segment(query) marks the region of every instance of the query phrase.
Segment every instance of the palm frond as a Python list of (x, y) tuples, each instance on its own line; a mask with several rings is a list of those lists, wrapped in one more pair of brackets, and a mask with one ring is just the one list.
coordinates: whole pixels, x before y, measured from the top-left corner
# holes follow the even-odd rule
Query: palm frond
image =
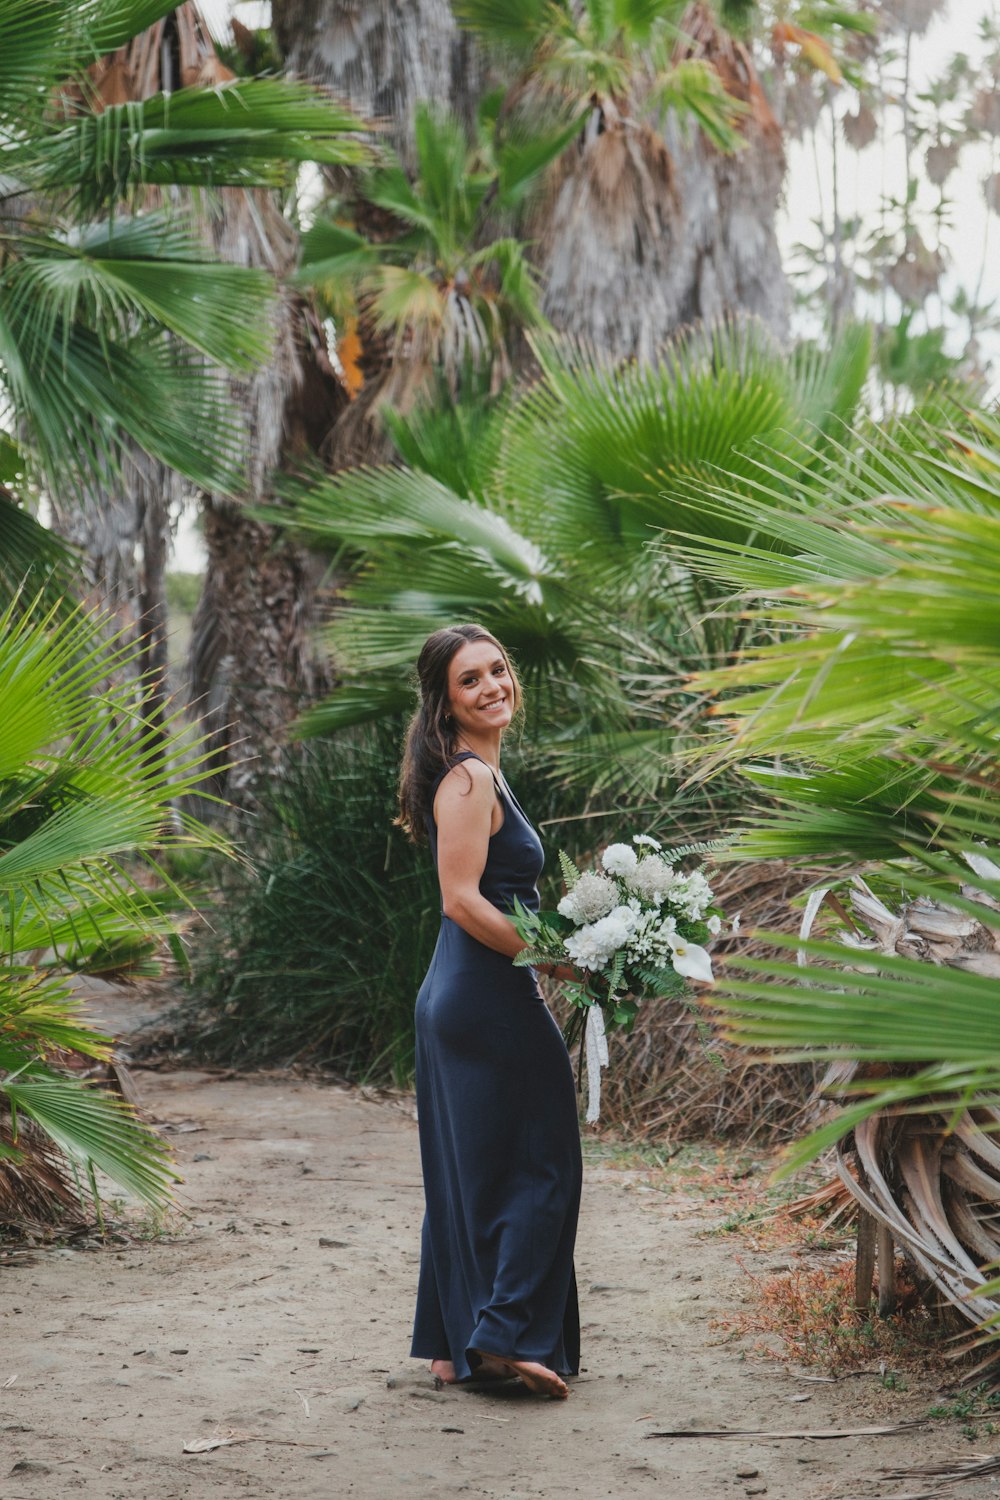
[[(153, 330), (114, 347), (113, 359), (101, 334), (78, 322), (68, 323), (52, 310), (50, 299), (26, 282), (16, 303), (0, 306), (0, 363), (13, 404), (27, 426), (25, 445), (46, 473), (63, 475), (64, 483), (87, 481), (99, 488), (118, 461), (122, 433), (128, 434), (139, 446), (206, 488), (234, 494), (242, 487), (242, 440), (222, 377)], [(211, 450), (202, 437), (207, 422), (214, 435)]]
[(54, 603), (65, 596), (71, 569), (71, 553), (62, 541), (19, 504), (14, 495), (0, 483), (0, 611), (4, 610), (17, 596), (22, 589), (28, 597), (42, 596), (46, 603)]
[(110, 1178), (147, 1203), (162, 1208), (179, 1176), (171, 1164), (169, 1148), (149, 1127), (140, 1122), (127, 1102), (83, 1083), (53, 1075), (22, 1073), (15, 1081), (9, 1078), (0, 1081), (0, 1089), (12, 1107), (34, 1121), (68, 1156), (106, 1173)]
[(453, 7), (456, 17), (462, 25), (493, 41), (498, 42), (519, 53), (532, 49), (549, 24), (550, 14), (554, 9), (566, 10), (565, 0), (519, 0), (455, 0)]
[(288, 181), (289, 163), (311, 161), (334, 166), (360, 166), (371, 160), (370, 148), (354, 133), (360, 127), (356, 116), (318, 89), (303, 83), (267, 78), (237, 81), (212, 90), (193, 88), (107, 108), (97, 114), (83, 114), (22, 146), (12, 167), (25, 175), (37, 191), (68, 193), (78, 214), (96, 218), (147, 186), (281, 187)]
[(101, 331), (101, 336), (126, 342), (138, 321), (155, 324), (173, 333), (217, 363), (237, 371), (248, 371), (266, 359), (272, 341), (270, 325), (274, 293), (270, 278), (261, 271), (207, 259), (193, 234), (158, 214), (94, 225), (72, 244), (51, 237), (31, 241), (29, 251), (11, 269), (3, 282), (13, 318), (22, 314), (33, 338), (56, 345), (59, 331), (81, 321)]

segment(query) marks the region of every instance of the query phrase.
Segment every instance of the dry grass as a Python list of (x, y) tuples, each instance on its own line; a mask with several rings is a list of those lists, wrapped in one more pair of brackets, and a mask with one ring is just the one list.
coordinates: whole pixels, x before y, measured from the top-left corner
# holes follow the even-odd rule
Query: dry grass
[(872, 1369), (955, 1375), (939, 1322), (932, 1316), (902, 1265), (897, 1267), (898, 1310), (889, 1317), (878, 1317), (873, 1310), (861, 1314), (854, 1307), (854, 1258), (835, 1265), (792, 1264), (787, 1272), (759, 1278), (738, 1260), (754, 1291), (749, 1307), (713, 1325), (734, 1337), (751, 1338), (753, 1352), (768, 1358), (819, 1367), (833, 1375)]

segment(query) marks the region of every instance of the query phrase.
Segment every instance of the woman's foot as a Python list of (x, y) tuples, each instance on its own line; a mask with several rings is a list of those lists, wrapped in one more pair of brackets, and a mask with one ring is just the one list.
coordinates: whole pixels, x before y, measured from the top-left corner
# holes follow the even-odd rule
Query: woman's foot
[(499, 1359), (491, 1355), (480, 1355), (480, 1363), (472, 1372), (472, 1381), (485, 1381), (490, 1382), (511, 1379), (513, 1372)]
[[(501, 1361), (490, 1355), (482, 1355), (480, 1363), (473, 1372), (471, 1378), (473, 1382), (480, 1381), (486, 1382), (512, 1379), (512, 1372)], [(431, 1361), (431, 1372), (438, 1387), (459, 1383), (453, 1362), (449, 1360), (440, 1359)]]
[(569, 1390), (566, 1384), (558, 1374), (538, 1362), (523, 1361), (474, 1351), (480, 1354), (481, 1359), (518, 1377), (533, 1393), (563, 1400), (568, 1398)]
[(453, 1362), (445, 1359), (436, 1359), (431, 1362), (431, 1372), (435, 1379), (436, 1384), (443, 1385), (456, 1383), (457, 1378)]

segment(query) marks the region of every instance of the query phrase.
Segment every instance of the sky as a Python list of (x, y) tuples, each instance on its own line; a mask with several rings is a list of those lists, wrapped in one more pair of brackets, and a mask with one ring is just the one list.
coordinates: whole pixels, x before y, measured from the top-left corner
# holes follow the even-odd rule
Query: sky
[[(944, 249), (952, 265), (941, 286), (947, 302), (960, 283), (973, 293), (982, 276), (980, 301), (1000, 299), (1000, 219), (988, 211), (983, 195), (983, 180), (1000, 165), (991, 161), (991, 147), (984, 143), (966, 147), (946, 189), (953, 200), (952, 227), (944, 237)], [(787, 264), (792, 263), (796, 243), (817, 237), (811, 227), (824, 205), (829, 217), (833, 160), (828, 125), (824, 121), (815, 148), (811, 142), (792, 142), (787, 146), (788, 170), (779, 233)], [(859, 214), (874, 224), (882, 195), (887, 190), (901, 197), (905, 178), (903, 143), (897, 110), (889, 116), (898, 133), (882, 147), (878, 141), (859, 153), (842, 144), (839, 152), (842, 208), (845, 215)], [(1000, 17), (1000, 2), (991, 6), (990, 0), (949, 0), (923, 37), (913, 40), (913, 79), (918, 90), (942, 71), (953, 54), (961, 51), (976, 59), (983, 52), (978, 33), (979, 18), (992, 10)], [(994, 383), (1000, 372), (1000, 334), (983, 338), (983, 350), (992, 362)], [(949, 352), (960, 354), (965, 335), (957, 330), (949, 342)], [(919, 204), (927, 206), (937, 198), (936, 190), (925, 184)], [(937, 320), (941, 308), (931, 299), (930, 315)]]
[[(941, 286), (945, 303), (960, 284), (972, 293), (979, 284), (981, 301), (1000, 300), (1000, 219), (988, 212), (983, 195), (983, 181), (991, 171), (1000, 169), (1000, 158), (992, 164), (990, 148), (986, 144), (967, 147), (947, 187), (954, 202), (951, 227), (943, 241), (951, 267)], [(788, 169), (784, 199), (777, 226), (786, 266), (793, 266), (796, 244), (817, 238), (812, 226), (823, 210), (829, 215), (833, 160), (828, 127), (822, 127), (815, 142), (787, 142)], [(886, 191), (901, 194), (904, 176), (902, 139), (896, 137), (857, 153), (843, 146), (839, 153), (842, 212), (874, 222), (880, 199)], [(912, 57), (913, 79), (918, 89), (941, 70), (952, 55), (960, 50), (976, 58), (981, 51), (978, 30), (979, 17), (993, 9), (1000, 15), (999, 0), (949, 0), (921, 38), (914, 39)], [(270, 11), (266, 0), (198, 0), (211, 31), (225, 37), (233, 13), (248, 26), (265, 25)], [(190, 526), (182, 525), (176, 544), (174, 567), (197, 568), (200, 542)], [(994, 390), (1000, 380), (1000, 332), (981, 338), (982, 357), (988, 362)], [(955, 325), (948, 339), (949, 353), (960, 354), (964, 343), (964, 330)], [(928, 308), (932, 319), (955, 323), (935, 297)], [(796, 333), (814, 332), (808, 314), (797, 317)]]

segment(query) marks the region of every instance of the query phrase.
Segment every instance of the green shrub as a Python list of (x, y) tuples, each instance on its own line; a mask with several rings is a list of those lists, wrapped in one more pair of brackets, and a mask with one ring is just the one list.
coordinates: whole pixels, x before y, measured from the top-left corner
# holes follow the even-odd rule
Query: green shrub
[(272, 786), (242, 867), (222, 873), (221, 900), (208, 915), (212, 930), (194, 960), (194, 994), (179, 1016), (183, 1046), (201, 1057), (242, 1065), (284, 1064), (304, 1060), (331, 1067), (352, 1080), (405, 1083), (413, 1074), (413, 1005), (433, 948), (439, 921), (439, 896), (429, 851), (412, 846), (392, 824), (402, 729), (392, 723), (308, 744), (290, 756), (285, 777)]

